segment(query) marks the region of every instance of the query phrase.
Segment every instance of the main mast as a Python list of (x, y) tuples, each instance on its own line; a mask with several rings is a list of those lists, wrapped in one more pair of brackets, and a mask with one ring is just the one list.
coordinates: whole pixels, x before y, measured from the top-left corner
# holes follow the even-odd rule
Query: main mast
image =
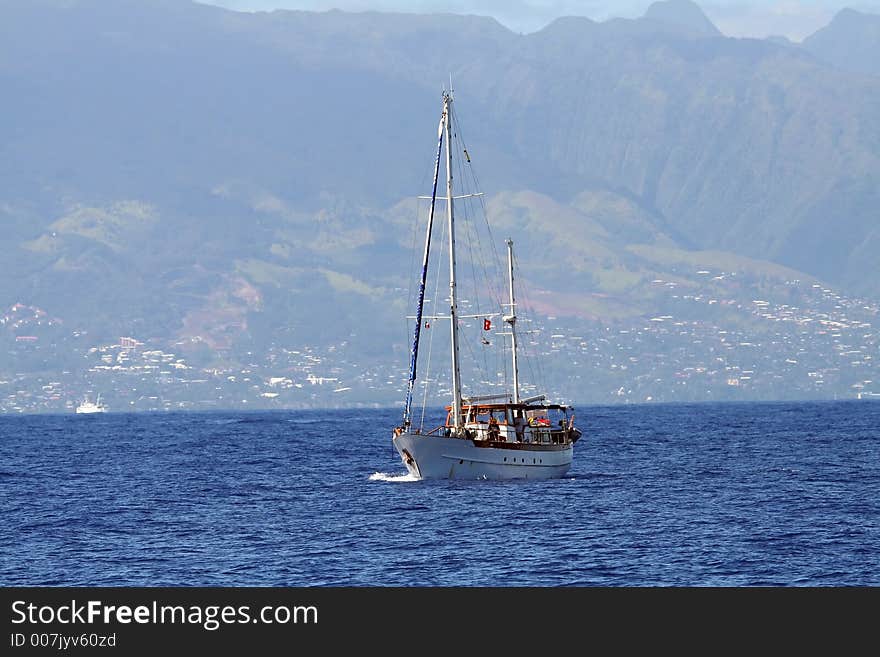
[(513, 403), (520, 403), (518, 376), (517, 343), (515, 328), (516, 316), (514, 288), (513, 261), (513, 241), (509, 237), (506, 241), (508, 249), (509, 298), (509, 315), (503, 316), (503, 321), (510, 325), (512, 356), (513, 384)]
[(446, 147), (447, 196), (446, 200), (449, 240), (449, 266), (451, 343), (452, 361), (452, 415), (455, 432), (457, 435), (463, 427), (461, 382), (460, 375), (456, 280), (455, 234), (454, 227), (453, 189), (451, 112), (452, 110), (452, 94), (451, 90), (444, 93), (444, 112)]

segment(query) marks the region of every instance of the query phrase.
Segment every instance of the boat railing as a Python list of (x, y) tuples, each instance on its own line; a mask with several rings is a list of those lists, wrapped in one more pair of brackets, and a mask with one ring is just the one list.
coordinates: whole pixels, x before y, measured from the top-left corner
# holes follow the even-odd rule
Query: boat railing
[(562, 428), (560, 429), (554, 429), (550, 431), (551, 436), (550, 436), (552, 444), (562, 444), (566, 442), (567, 438), (567, 433), (566, 429)]
[[(524, 442), (529, 442), (537, 444), (565, 444), (568, 440), (568, 430), (564, 428), (543, 428), (537, 429), (533, 427), (530, 432), (526, 434)], [(426, 432), (420, 432), (414, 429), (413, 433), (419, 433), (426, 436), (449, 436), (451, 427), (444, 425), (440, 425)], [(488, 433), (484, 427), (469, 427), (467, 430), (467, 437), (480, 439), (484, 440), (489, 439)]]
[(531, 433), (531, 441), (540, 444), (564, 444), (567, 440), (567, 431), (564, 429), (533, 429)]

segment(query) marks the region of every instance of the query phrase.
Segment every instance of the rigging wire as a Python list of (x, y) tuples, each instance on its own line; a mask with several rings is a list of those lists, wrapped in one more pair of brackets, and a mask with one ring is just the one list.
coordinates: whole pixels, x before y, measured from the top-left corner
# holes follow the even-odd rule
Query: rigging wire
[[(437, 302), (439, 293), (439, 288), (441, 277), (440, 273), (442, 269), (443, 256), (445, 253), (448, 222), (440, 222), (442, 225), (442, 230), (441, 239), (437, 250), (438, 256), (435, 261), (434, 273), (435, 287), (434, 294), (432, 298), (432, 302), (434, 310), (431, 316), (437, 316), (438, 312), (438, 306)], [(420, 431), (423, 431), (430, 386), (430, 378), (434, 338), (435, 332), (431, 331), (428, 343), (428, 352), (426, 356), (423, 379), (423, 395), (420, 419)]]
[[(522, 343), (518, 350), (519, 362), (531, 381), (530, 387), (547, 391), (545, 376), (542, 366), (542, 359), (537, 356), (530, 340), (524, 341), (529, 343), (524, 350)], [(529, 301), (534, 297), (528, 284), (519, 274), (519, 257), (514, 252), (514, 267), (517, 284), (517, 317), (524, 323), (537, 326), (536, 314)], [(476, 196), (482, 210), (495, 271), (501, 272), (505, 270), (488, 218), (489, 217), (484, 196)], [(464, 153), (467, 167), (474, 189), (481, 189), (476, 171), (463, 136), (460, 123), (454, 112), (456, 130)], [(490, 287), (492, 295), (497, 299), (500, 309), (505, 307), (503, 292), (499, 292), (493, 281), (505, 280), (504, 276), (490, 277), (485, 266), (485, 261), (481, 260), (484, 270), (484, 276)], [(512, 368), (508, 358), (501, 357), (501, 365), (506, 385), (510, 388), (512, 384)], [(512, 336), (506, 336), (507, 354), (512, 351)], [(518, 333), (535, 334), (536, 329)]]
[[(483, 310), (483, 296), (479, 286), (475, 284), (479, 279), (477, 272), (477, 263), (482, 261), (482, 254), (483, 248), (480, 237), (475, 225), (472, 198), (466, 196), (460, 206), (463, 230), (462, 234), (467, 250), (467, 261), (470, 266), (471, 280), (475, 283), (473, 290), (468, 290), (468, 301), (471, 307), (470, 314), (482, 315), (493, 314)], [(469, 352), (471, 365), (481, 373), (483, 380), (491, 380), (491, 370), (488, 362), (490, 351), (483, 347), (477, 352), (474, 345), (466, 332), (464, 335)], [(456, 158), (457, 176), (462, 181), (463, 193), (474, 193), (478, 190), (472, 191), (464, 185), (465, 177), (461, 158)], [(491, 279), (484, 278), (485, 287), (491, 291)], [(458, 125), (456, 121), (456, 137), (458, 133)], [(489, 301), (498, 301), (493, 298)]]
[[(419, 239), (423, 238), (428, 219), (428, 211), (425, 209), (425, 218), (424, 225), (421, 221), (423, 206), (420, 197), (413, 198), (415, 221), (410, 222), (411, 227), (411, 239), (407, 296), (407, 308), (415, 307), (418, 293), (418, 286), (414, 283), (420, 279), (416, 275), (417, 267), (421, 268), (421, 260), (417, 262)], [(432, 159), (431, 167), (423, 171), (418, 189), (427, 188), (429, 180), (433, 180), (434, 170), (434, 159)], [(404, 334), (409, 340), (413, 326), (405, 315), (403, 319), (404, 327)]]
[[(491, 313), (483, 310), (483, 298), (478, 287), (474, 292), (475, 314), (494, 314), (499, 311), (503, 314), (503, 294), (497, 282), (502, 280), (502, 265), (490, 226), (483, 195), (466, 197), (462, 206), (466, 221), (465, 225), (471, 238), (467, 242), (472, 277), (474, 281), (479, 280), (478, 267), (490, 303), (496, 310)], [(453, 111), (452, 116), (456, 138), (460, 145), (464, 158), (456, 157), (457, 172), (464, 194), (477, 194), (481, 189), (457, 114)], [(490, 349), (484, 348), (480, 350), (482, 357), (482, 369), (483, 379), (489, 381), (497, 378), (497, 373), (501, 370), (503, 377), (503, 385), (509, 388), (511, 384), (504, 349)], [(479, 214), (484, 219), (480, 227), (475, 218)], [(480, 233), (481, 228), (485, 231), (487, 239), (483, 240)], [(489, 358), (494, 355), (495, 361), (490, 364)], [(478, 202), (480, 211), (474, 211)], [(474, 356), (473, 363), (479, 362)]]
[[(529, 339), (529, 347), (520, 352), (524, 358), (519, 362), (524, 362), (525, 367), (528, 371), (532, 384), (542, 390), (547, 391), (545, 374), (542, 365), (542, 359), (535, 354)], [(535, 312), (530, 303), (533, 296), (530, 285), (520, 277), (517, 278), (521, 281), (519, 287), (523, 294), (518, 294), (517, 306), (521, 308), (524, 322), (537, 325)], [(514, 270), (519, 271), (519, 259), (514, 253)], [(524, 333), (533, 334), (541, 330), (535, 329)]]

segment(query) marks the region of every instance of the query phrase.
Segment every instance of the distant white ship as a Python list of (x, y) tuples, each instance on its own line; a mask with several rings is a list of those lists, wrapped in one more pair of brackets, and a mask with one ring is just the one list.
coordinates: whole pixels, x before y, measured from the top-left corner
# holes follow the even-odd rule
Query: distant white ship
[(106, 412), (107, 408), (101, 401), (100, 393), (97, 397), (95, 402), (90, 401), (87, 396), (77, 407), (75, 412), (78, 414), (85, 414), (102, 413)]

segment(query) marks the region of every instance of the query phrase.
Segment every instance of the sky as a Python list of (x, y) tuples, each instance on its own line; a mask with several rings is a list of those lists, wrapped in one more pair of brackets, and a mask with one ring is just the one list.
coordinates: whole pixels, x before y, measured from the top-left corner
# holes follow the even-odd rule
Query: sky
[[(513, 31), (525, 33), (537, 31), (559, 16), (585, 16), (597, 21), (603, 21), (613, 17), (634, 18), (642, 15), (653, 0), (198, 0), (205, 3), (242, 11), (289, 9), (323, 11), (336, 8), (347, 11), (378, 11), (387, 12), (472, 14), (492, 16)], [(762, 38), (773, 35), (785, 36), (794, 41), (799, 41), (825, 26), (840, 9), (847, 7), (869, 13), (880, 14), (880, 0), (695, 0), (710, 20), (727, 36)]]

